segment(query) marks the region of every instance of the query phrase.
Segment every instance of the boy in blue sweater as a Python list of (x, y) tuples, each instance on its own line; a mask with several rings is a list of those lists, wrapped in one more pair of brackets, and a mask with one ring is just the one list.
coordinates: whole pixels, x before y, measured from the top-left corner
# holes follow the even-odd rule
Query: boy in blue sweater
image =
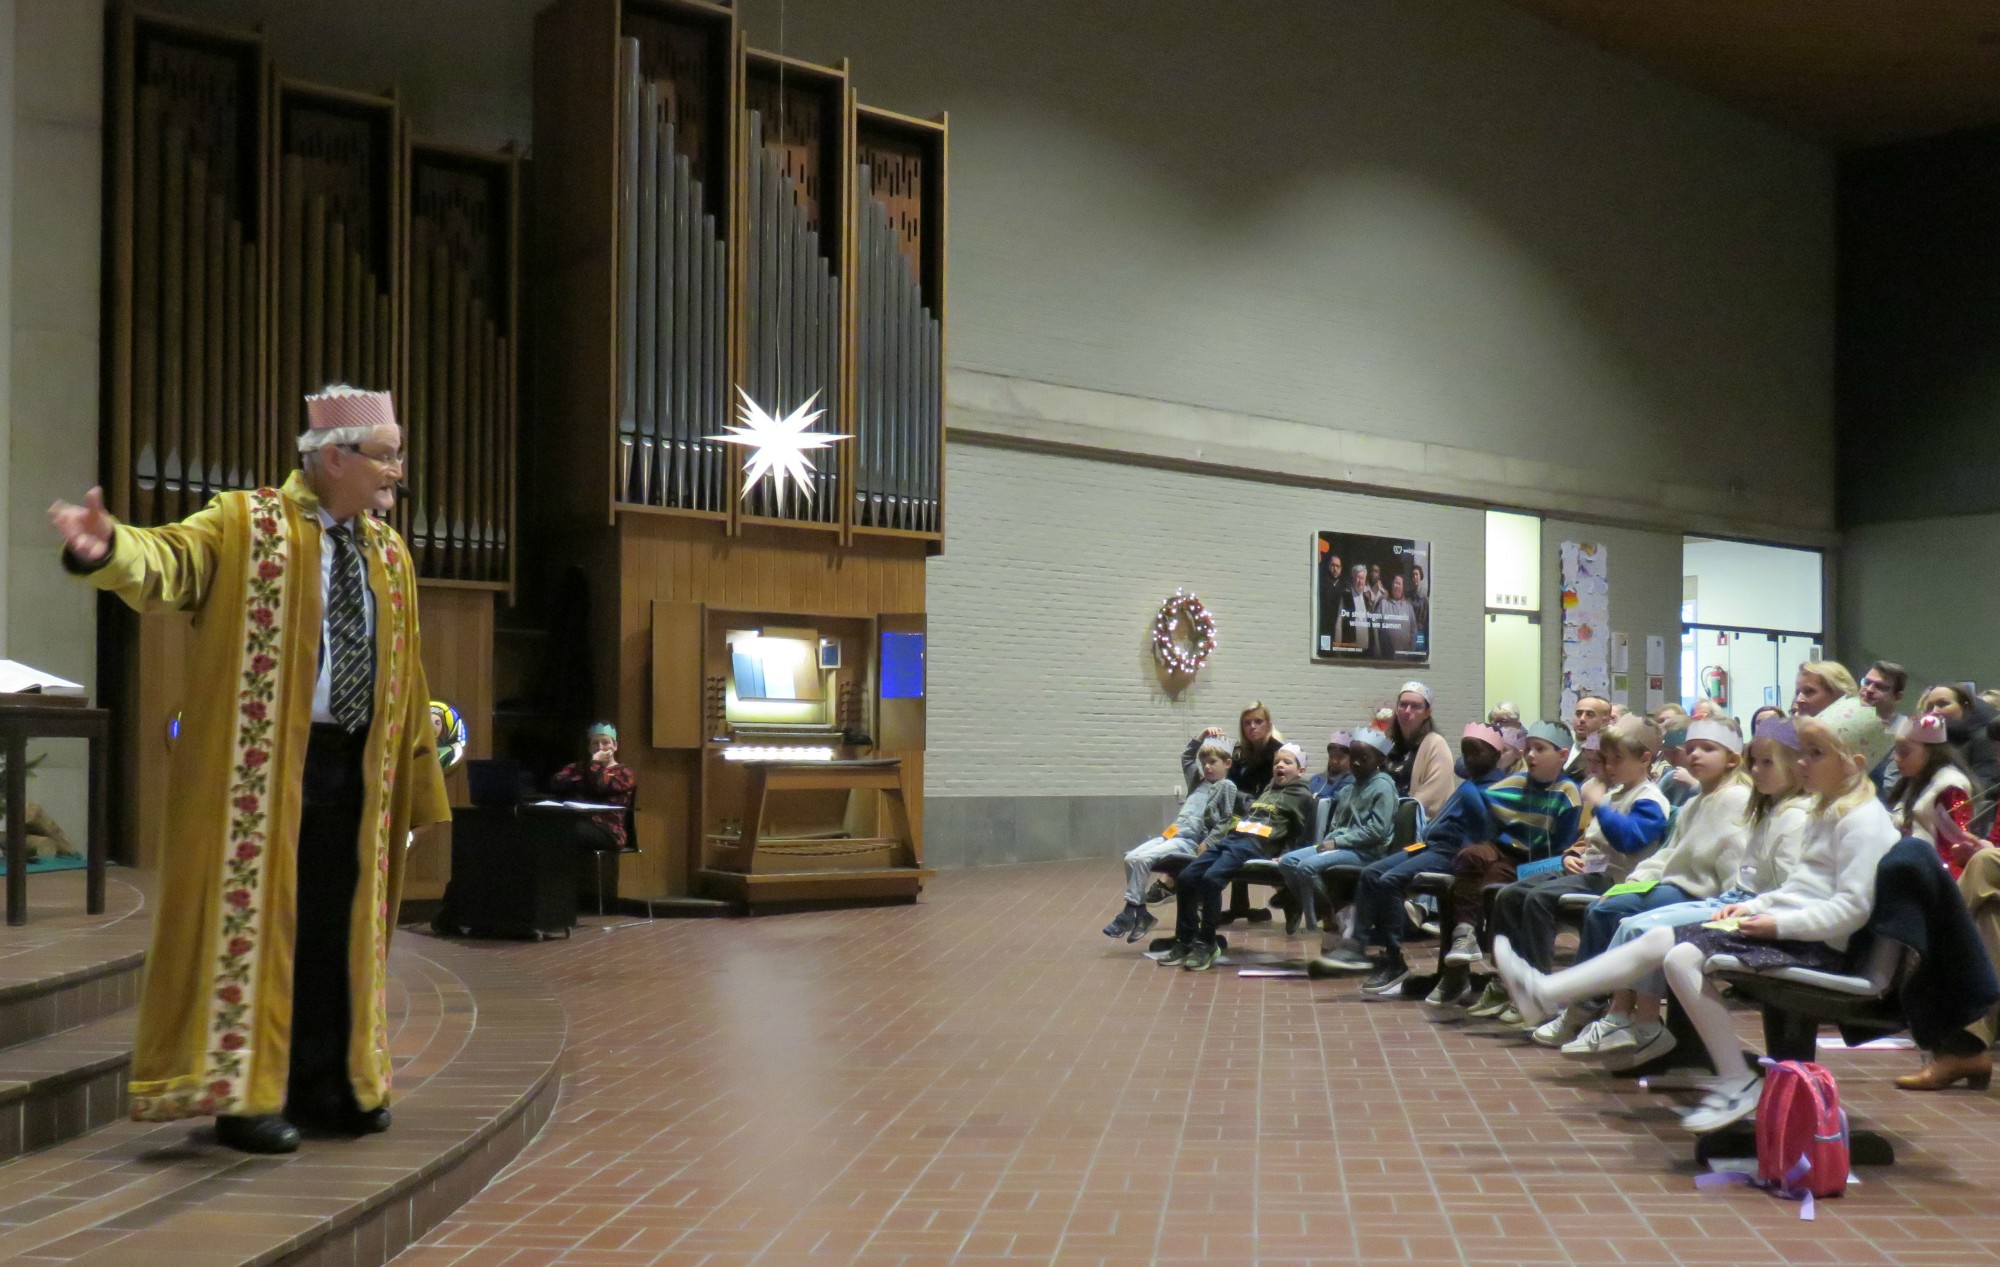
[[(1353, 940), (1319, 961), (1321, 971), (1371, 972), (1363, 987), (1364, 992), (1384, 996), (1396, 993), (1411, 973), (1400, 949), (1405, 919), (1402, 898), (1412, 878), (1421, 873), (1451, 874), (1454, 860), (1462, 847), (1491, 839), (1495, 831), (1484, 790), (1501, 777), (1500, 764), (1505, 742), (1491, 726), (1467, 724), (1460, 742), (1464, 779), (1415, 845), (1372, 863), (1361, 874), (1355, 894)], [(1371, 944), (1381, 949), (1380, 957), (1370, 960), (1365, 951)], [(1458, 993), (1465, 988), (1461, 970)]]

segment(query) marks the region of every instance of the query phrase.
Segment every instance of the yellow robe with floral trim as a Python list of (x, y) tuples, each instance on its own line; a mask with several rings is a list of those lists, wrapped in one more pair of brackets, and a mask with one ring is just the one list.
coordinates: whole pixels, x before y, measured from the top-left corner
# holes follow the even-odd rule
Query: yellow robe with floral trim
[[(323, 628), (318, 500), (296, 472), (281, 490), (225, 493), (181, 523), (154, 529), (118, 525), (108, 561), (85, 578), (141, 611), (191, 610), (195, 633), (191, 683), (173, 756), (153, 930), (131, 1073), (131, 1111), (138, 1120), (276, 1112), (283, 1106), (288, 1078), (300, 793)], [(366, 1110), (387, 1104), (391, 1077), (386, 1020), (386, 959), (409, 831), (450, 817), (421, 664), (415, 579), (407, 548), (393, 528), (362, 515), (365, 554), (375, 613), (375, 706), (363, 763), (367, 789), (357, 846), (361, 864), (349, 925), (350, 1037), (347, 1063), (357, 1101)]]

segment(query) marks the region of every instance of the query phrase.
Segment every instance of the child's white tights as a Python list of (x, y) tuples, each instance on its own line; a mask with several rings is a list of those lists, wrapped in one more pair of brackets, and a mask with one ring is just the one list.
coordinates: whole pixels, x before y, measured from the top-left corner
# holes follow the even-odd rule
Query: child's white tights
[(1598, 956), (1542, 978), (1536, 992), (1552, 1010), (1630, 987), (1656, 971), (1663, 971), (1722, 1078), (1735, 1079), (1745, 1075), (1743, 1050), (1722, 999), (1704, 972), (1706, 957), (1699, 946), (1676, 943), (1676, 929), (1660, 926), (1629, 942), (1609, 948)]

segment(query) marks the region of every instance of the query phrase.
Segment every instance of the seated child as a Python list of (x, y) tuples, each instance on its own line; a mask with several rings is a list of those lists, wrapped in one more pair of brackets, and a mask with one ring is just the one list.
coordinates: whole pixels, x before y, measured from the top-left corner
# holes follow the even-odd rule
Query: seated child
[[(1613, 887), (1585, 913), (1576, 961), (1580, 963), (1604, 951), (1630, 919), (1663, 908), (1681, 909), (1737, 886), (1747, 840), (1750, 787), (1740, 769), (1742, 741), (1733, 721), (1706, 719), (1691, 723), (1683, 737), (1685, 767), (1699, 792), (1676, 813), (1666, 845), (1635, 867), (1626, 881)], [(1587, 1012), (1570, 1020), (1585, 1022), (1577, 1037), (1561, 1048), (1566, 1056), (1604, 1060), (1623, 1066), (1642, 1063), (1670, 1049), (1674, 1041), (1659, 1022), (1656, 996), (1640, 1018), (1634, 991), (1621, 989), (1612, 999), (1607, 1014), (1591, 1021)]]
[(1526, 1017), (1537, 1020), (1569, 1002), (1633, 984), (1661, 969), (1701, 1039), (1716, 1072), (1703, 1104), (1685, 1116), (1682, 1124), (1696, 1133), (1720, 1129), (1755, 1111), (1760, 1077), (1749, 1070), (1728, 1009), (1705, 972), (1717, 955), (1757, 971), (1793, 966), (1834, 973), (1848, 972), (1848, 940), (1867, 924), (1875, 899), (1875, 877), (1881, 859), (1900, 838), (1868, 775), (1870, 745), (1882, 724), (1872, 709), (1855, 701), (1840, 701), (1816, 717), (1794, 718), (1799, 741), (1798, 771), (1803, 788), (1816, 799), (1800, 860), (1777, 888), (1718, 910), (1712, 922), (1653, 928), (1633, 940), (1555, 975), (1545, 975), (1517, 955), (1505, 938), (1496, 938), (1495, 959), (1510, 995)]
[(1353, 741), (1350, 732), (1338, 729), (1331, 736), (1326, 748), (1327, 758), (1324, 774), (1312, 776), (1310, 787), (1315, 800), (1337, 802), (1340, 798), (1355, 782), (1351, 769), (1350, 749)]
[[(1720, 893), (1676, 905), (1666, 905), (1622, 919), (1611, 939), (1606, 954), (1658, 927), (1674, 927), (1711, 920), (1720, 909), (1778, 888), (1800, 859), (1810, 821), (1810, 802), (1800, 785), (1797, 766), (1798, 736), (1791, 719), (1782, 713), (1765, 720), (1749, 747), (1748, 764), (1752, 789), (1743, 818), (1749, 830), (1740, 865)], [(1597, 1059), (1612, 1071), (1638, 1067), (1672, 1051), (1676, 1041), (1660, 1020), (1667, 985), (1657, 971), (1614, 995), (1611, 1008), (1613, 1018), (1630, 1012), (1630, 1025), (1599, 1037), (1593, 1051), (1573, 1053)]]
[(1201, 972), (1212, 967), (1217, 956), (1216, 930), (1220, 920), (1223, 892), (1247, 860), (1266, 855), (1267, 848), (1290, 848), (1309, 835), (1315, 819), (1312, 798), (1304, 772), (1303, 755), (1297, 744), (1284, 743), (1273, 758), (1271, 784), (1235, 822), (1211, 832), (1204, 851), (1186, 866), (1178, 878), (1175, 941), (1159, 962)]
[[(1564, 722), (1539, 721), (1527, 731), (1523, 771), (1501, 778), (1482, 790), (1493, 825), (1489, 839), (1461, 847), (1452, 863), (1453, 883), (1439, 911), (1441, 926), (1450, 930), (1449, 947), (1443, 957), (1441, 974), (1466, 974), (1482, 956), (1485, 916), (1483, 893), (1489, 885), (1512, 883), (1519, 868), (1554, 858), (1569, 848), (1579, 834), (1582, 792), (1565, 773), (1573, 737)], [(1475, 1016), (1495, 1016), (1508, 1006), (1497, 983), (1489, 985), (1468, 1013)]]
[(1676, 812), (1698, 794), (1697, 781), (1688, 769), (1686, 745), (1690, 731), (1690, 723), (1684, 721), (1669, 729), (1663, 729), (1659, 758), (1651, 766), (1651, 777)]
[[(1506, 935), (1517, 952), (1543, 970), (1553, 967), (1560, 898), (1572, 893), (1599, 894), (1627, 878), (1631, 870), (1665, 840), (1671, 812), (1663, 795), (1650, 779), (1650, 762), (1659, 746), (1659, 729), (1649, 718), (1627, 714), (1594, 735), (1603, 764), (1603, 778), (1582, 791), (1591, 822), (1563, 858), (1560, 869), (1511, 884), (1499, 892), (1494, 909), (1494, 936)], [(1566, 1013), (1535, 1029), (1532, 1039), (1543, 1046), (1560, 1047), (1575, 1039), (1590, 1017)]]
[(1136, 942), (1158, 923), (1145, 905), (1151, 870), (1161, 859), (1176, 855), (1192, 857), (1198, 853), (1212, 832), (1227, 825), (1236, 815), (1241, 797), (1227, 774), (1233, 757), (1227, 738), (1202, 735), (1190, 743), (1183, 757), (1184, 770), (1191, 766), (1197, 770), (1200, 781), (1184, 801), (1174, 822), (1161, 834), (1132, 849), (1124, 856), (1128, 877), (1124, 909), (1102, 931), (1106, 936)]
[(1350, 757), (1356, 781), (1335, 807), (1325, 838), (1284, 854), (1277, 860), (1281, 875), (1292, 900), (1287, 912), (1285, 931), (1288, 936), (1318, 924), (1316, 908), (1320, 873), (1331, 867), (1367, 863), (1381, 857), (1391, 839), (1398, 796), (1393, 779), (1383, 766), (1392, 744), (1384, 733), (1370, 728), (1353, 735)]
[[(1460, 744), (1463, 779), (1438, 815), (1427, 823), (1419, 843), (1369, 864), (1360, 877), (1355, 894), (1353, 940), (1323, 958), (1321, 971), (1370, 972), (1363, 991), (1384, 996), (1396, 992), (1411, 972), (1400, 950), (1405, 918), (1402, 898), (1412, 877), (1424, 872), (1450, 874), (1455, 856), (1465, 846), (1490, 839), (1494, 833), (1484, 791), (1502, 777), (1498, 766), (1506, 746), (1501, 736), (1489, 725), (1466, 725)], [(1382, 948), (1379, 958), (1369, 959), (1365, 948), (1372, 945)], [(1457, 992), (1463, 993), (1465, 969), (1459, 969)]]

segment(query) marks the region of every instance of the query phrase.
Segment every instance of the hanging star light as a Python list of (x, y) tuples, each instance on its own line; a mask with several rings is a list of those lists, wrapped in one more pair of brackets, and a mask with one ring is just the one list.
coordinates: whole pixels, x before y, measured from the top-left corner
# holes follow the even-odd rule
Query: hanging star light
[(742, 494), (745, 499), (767, 475), (781, 487), (789, 479), (808, 501), (812, 496), (812, 478), (814, 471), (810, 453), (851, 437), (844, 434), (815, 433), (807, 430), (824, 415), (825, 410), (814, 408), (818, 391), (791, 413), (776, 419), (739, 388), (739, 424), (728, 427), (729, 434), (706, 437), (711, 440), (740, 445), (752, 450), (743, 468), (746, 476)]

